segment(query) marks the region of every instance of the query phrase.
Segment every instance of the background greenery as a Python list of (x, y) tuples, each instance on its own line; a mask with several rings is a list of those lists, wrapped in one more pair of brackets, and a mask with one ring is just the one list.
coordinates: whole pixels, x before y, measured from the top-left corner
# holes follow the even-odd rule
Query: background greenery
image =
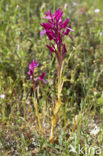
[[(83, 148), (86, 144), (91, 147), (96, 146), (102, 149), (103, 137), (103, 17), (103, 0), (61, 0), (57, 1), (53, 0), (48, 1), (46, 0), (1, 0), (0, 3), (0, 95), (5, 95), (5, 98), (0, 97), (0, 155), (22, 155), (57, 156), (57, 155), (65, 156), (69, 155), (78, 156), (78, 154), (70, 151), (69, 146), (72, 145), (77, 151), (79, 143)], [(46, 36), (40, 37), (40, 31), (42, 30), (40, 23), (44, 21), (43, 17), (45, 11), (49, 10), (53, 11), (59, 7), (64, 10), (64, 19), (69, 17), (72, 28), (74, 32), (70, 34), (72, 37), (72, 41), (68, 36), (65, 40), (68, 52), (65, 58), (64, 78), (65, 82), (63, 87), (62, 100), (62, 107), (58, 116), (56, 129), (55, 133), (56, 137), (54, 144), (49, 144), (48, 140), (50, 129), (50, 124), (52, 113), (52, 107), (54, 106), (56, 99), (56, 91), (57, 77), (56, 62), (55, 55), (52, 59), (45, 45), (48, 43)], [(38, 88), (37, 96), (39, 103), (42, 126), (44, 130), (44, 138), (40, 137), (38, 130), (37, 121), (35, 114), (35, 111), (32, 98), (33, 98), (33, 94), (32, 85), (28, 75), (27, 75), (29, 63), (35, 58), (40, 65), (39, 70), (35, 74), (39, 72), (46, 71), (46, 80), (48, 81), (48, 85), (41, 84)], [(98, 126), (99, 132), (95, 134), (90, 133)], [(100, 12), (96, 13), (94, 9), (100, 9)], [(94, 154), (91, 151), (91, 156)]]

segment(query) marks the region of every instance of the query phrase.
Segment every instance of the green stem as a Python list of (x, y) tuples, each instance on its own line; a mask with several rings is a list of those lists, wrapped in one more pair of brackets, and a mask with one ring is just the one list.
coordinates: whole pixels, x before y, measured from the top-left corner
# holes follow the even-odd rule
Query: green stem
[[(51, 129), (49, 141), (52, 143), (53, 143), (54, 139), (54, 131), (56, 124), (56, 118), (58, 113), (61, 106), (61, 77), (59, 74), (58, 81), (58, 98), (57, 102), (53, 111), (53, 114), (51, 124)], [(59, 70), (61, 70), (60, 68)], [(59, 72), (60, 74), (60, 71)]]
[(38, 120), (39, 130), (41, 134), (42, 135), (43, 135), (42, 130), (40, 118), (39, 111), (38, 102), (37, 104), (37, 99), (34, 97), (33, 101), (36, 113), (36, 115)]
[(36, 113), (37, 118), (38, 120), (39, 130), (41, 134), (42, 137), (43, 135), (43, 133), (40, 119), (39, 109), (38, 102), (36, 98), (35, 91), (36, 87), (35, 89), (36, 83), (37, 82), (34, 83), (33, 81), (33, 86), (34, 96), (33, 101)]

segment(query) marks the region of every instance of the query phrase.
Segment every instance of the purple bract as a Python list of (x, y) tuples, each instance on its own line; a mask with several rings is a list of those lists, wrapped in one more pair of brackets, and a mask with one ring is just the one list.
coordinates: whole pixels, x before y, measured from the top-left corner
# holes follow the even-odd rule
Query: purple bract
[(39, 81), (38, 80), (42, 81), (46, 84), (48, 83), (46, 82), (48, 81), (44, 80), (45, 72), (43, 72), (40, 76), (35, 79), (35, 81)]

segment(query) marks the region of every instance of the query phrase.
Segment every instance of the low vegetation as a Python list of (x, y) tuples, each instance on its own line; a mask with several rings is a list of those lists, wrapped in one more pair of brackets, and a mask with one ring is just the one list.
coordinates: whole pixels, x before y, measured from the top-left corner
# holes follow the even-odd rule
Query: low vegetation
[[(69, 0), (49, 1), (45, 0), (41, 2), (40, 0), (7, 0), (9, 1), (2, 0), (0, 3), (0, 155), (7, 156), (52, 156), (69, 156), (103, 155), (103, 17), (103, 10), (102, 12), (103, 2), (100, 0), (96, 1), (88, 0), (77, 0), (73, 1)], [(46, 13), (49, 9), (53, 13), (59, 8), (63, 11), (63, 21), (68, 18), (70, 19), (69, 24), (71, 25), (73, 32), (71, 32), (64, 38), (63, 43), (65, 43), (66, 50), (63, 59), (62, 78), (63, 84), (61, 93), (58, 99), (58, 89), (57, 91), (60, 71), (57, 75), (57, 67), (58, 61), (55, 56), (55, 50), (46, 46), (50, 43), (46, 34), (40, 37), (40, 33), (43, 29), (40, 24), (44, 22), (48, 19), (44, 19)], [(33, 88), (32, 76), (30, 80), (31, 71), (30, 64), (34, 60), (36, 60), (36, 69), (33, 65), (34, 75), (34, 80), (37, 81), (36, 90)], [(56, 115), (54, 109), (58, 100), (59, 98), (60, 105)], [(54, 125), (52, 124), (53, 114), (56, 116)], [(53, 132), (50, 139), (50, 131), (53, 126)], [(53, 55), (51, 58), (49, 49)]]

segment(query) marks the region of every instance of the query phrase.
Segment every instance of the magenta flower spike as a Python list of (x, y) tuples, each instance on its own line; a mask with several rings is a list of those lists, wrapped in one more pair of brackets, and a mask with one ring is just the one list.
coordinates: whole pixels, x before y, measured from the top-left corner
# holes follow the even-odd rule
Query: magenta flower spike
[[(68, 35), (70, 31), (74, 31), (72, 30), (70, 24), (68, 27), (69, 19), (68, 17), (64, 22), (62, 20), (63, 12), (59, 7), (58, 11), (57, 9), (53, 15), (52, 15), (50, 11), (49, 11), (45, 13), (46, 17), (43, 18), (47, 19), (47, 23), (41, 23), (41, 25), (44, 29), (45, 30), (41, 31), (40, 36), (44, 35), (45, 34), (46, 34), (49, 40), (54, 42), (50, 42), (51, 46), (47, 45), (46, 45), (49, 50), (51, 55), (53, 54), (51, 53), (55, 53), (57, 57), (58, 63), (59, 64), (61, 64), (62, 61), (65, 53), (67, 52), (66, 47), (64, 42), (63, 44), (63, 37)], [(55, 48), (55, 44), (56, 46), (58, 48)]]
[[(34, 74), (34, 69), (38, 67), (40, 65), (38, 64), (37, 64), (36, 60), (33, 60), (29, 65), (29, 70), (28, 75), (30, 75), (30, 80), (31, 78), (33, 82), (34, 81), (33, 72)], [(46, 84), (48, 83), (46, 82), (48, 81), (44, 80), (44, 77), (46, 73), (44, 71), (40, 76), (35, 79), (35, 81), (34, 86), (38, 80), (42, 81)]]

